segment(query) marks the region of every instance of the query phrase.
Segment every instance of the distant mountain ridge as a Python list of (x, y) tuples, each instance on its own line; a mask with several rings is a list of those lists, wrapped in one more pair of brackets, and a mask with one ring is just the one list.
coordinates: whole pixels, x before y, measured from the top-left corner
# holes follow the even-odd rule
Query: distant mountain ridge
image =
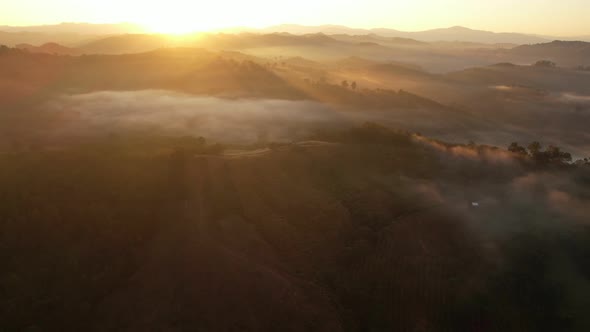
[(67, 34), (90, 35), (106, 35), (119, 34), (140, 33), (144, 33), (145, 29), (139, 25), (130, 23), (103, 24), (81, 23), (71, 23), (69, 22), (52, 25), (24, 26), (0, 26), (0, 31), (9, 32), (30, 32), (52, 34)]
[(26, 44), (39, 45), (49, 43), (56, 43), (71, 47), (75, 47), (93, 40), (100, 39), (108, 36), (117, 35), (141, 33), (145, 33), (145, 29), (138, 25), (128, 23), (114, 24), (67, 23), (52, 25), (26, 26), (0, 26), (0, 44), (4, 44), (10, 46), (15, 46), (19, 44)]
[[(534, 44), (545, 43), (555, 40), (563, 40), (572, 41), (577, 40), (590, 42), (590, 36), (566, 37), (561, 37), (516, 33), (501, 33), (481, 30), (477, 30), (459, 26), (421, 31), (411, 32), (387, 28), (379, 28), (369, 29), (355, 28), (339, 25), (327, 25), (309, 26), (294, 24), (283, 24), (260, 29), (243, 27), (238, 27), (216, 30), (216, 32), (237, 33), (249, 32), (254, 33), (285, 33), (301, 35), (322, 33), (328, 35), (377, 35), (381, 37), (412, 39), (424, 42), (465, 42), (491, 44)], [(0, 33), (29, 33), (83, 35), (91, 36), (146, 33), (145, 29), (140, 25), (129, 23), (107, 24), (75, 23), (62, 23), (54, 25), (24, 26), (0, 26)], [(25, 40), (20, 43), (33, 43)], [(0, 43), (4, 42), (0, 37)], [(47, 42), (57, 40), (47, 40)]]
[(342, 26), (332, 25), (312, 26), (290, 25), (280, 25), (267, 28), (260, 30), (264, 32), (286, 32), (294, 34), (305, 34), (322, 32), (328, 34), (340, 34), (359, 35), (374, 34), (385, 37), (392, 37), (412, 39), (429, 42), (444, 41), (461, 41), (466, 42), (496, 44), (500, 43), (519, 44), (531, 44), (548, 42), (555, 38), (546, 38), (538, 36), (516, 33), (501, 33), (479, 30), (475, 30), (459, 26), (415, 32), (408, 32), (385, 28), (367, 29), (359, 29)]
[(66, 47), (62, 45), (55, 43), (46, 43), (40, 46), (36, 46), (29, 44), (20, 44), (16, 45), (16, 48), (27, 51), (33, 53), (41, 53), (63, 55), (80, 55), (80, 51), (78, 49)]
[(395, 62), (416, 65), (434, 72), (453, 71), (475, 66), (482, 66), (502, 62), (510, 62), (523, 65), (532, 64), (540, 60), (549, 60), (562, 67), (576, 68), (590, 66), (590, 43), (573, 41), (556, 41), (545, 43), (507, 46), (503, 44), (480, 44), (464, 42), (435, 42), (429, 43), (397, 37), (383, 37), (376, 35), (327, 35), (320, 33), (316, 34), (300, 35), (285, 33), (242, 33), (236, 34), (213, 33), (188, 35), (181, 39), (159, 34), (124, 34), (93, 38), (75, 45), (55, 43), (18, 43), (15, 47), (29, 52), (64, 55), (101, 54), (123, 54), (142, 53), (164, 48), (185, 47), (224, 51), (233, 51), (244, 52), (254, 56), (265, 57), (266, 49), (274, 48), (280, 49), (283, 55), (289, 57), (304, 57), (314, 61), (342, 59), (346, 56), (360, 57), (373, 61), (385, 63)]

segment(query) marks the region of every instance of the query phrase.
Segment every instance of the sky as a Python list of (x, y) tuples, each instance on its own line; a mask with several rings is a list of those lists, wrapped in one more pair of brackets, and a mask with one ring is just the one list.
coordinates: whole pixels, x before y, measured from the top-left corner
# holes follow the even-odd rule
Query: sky
[(416, 31), (461, 25), (469, 28), (505, 32), (517, 32), (564, 36), (590, 35), (590, 0), (485, 0), (312, 0), (285, 1), (271, 0), (216, 0), (210, 1), (168, 0), (164, 1), (126, 0), (0, 0), (0, 25), (12, 25), (16, 26), (50, 24), (65, 22), (112, 23), (127, 22), (138, 23), (155, 32), (175, 32), (204, 31), (238, 26), (260, 28), (278, 24), (289, 23), (308, 25), (335, 24), (361, 28), (384, 27), (407, 31)]

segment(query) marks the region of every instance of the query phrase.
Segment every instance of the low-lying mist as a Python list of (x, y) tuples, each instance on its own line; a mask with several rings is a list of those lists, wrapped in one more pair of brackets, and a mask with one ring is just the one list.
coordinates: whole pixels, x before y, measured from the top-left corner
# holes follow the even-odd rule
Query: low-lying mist
[[(434, 114), (435, 110), (424, 109), (354, 110), (312, 101), (297, 101), (270, 99), (235, 99), (193, 95), (170, 91), (158, 90), (141, 90), (139, 91), (102, 91), (85, 94), (65, 95), (54, 98), (39, 106), (46, 115), (60, 119), (52, 126), (48, 126), (50, 136), (69, 137), (92, 136), (134, 131), (147, 131), (154, 134), (202, 136), (213, 141), (229, 144), (247, 144), (280, 141), (293, 141), (305, 139), (319, 131), (348, 128), (367, 122), (376, 122), (392, 127), (434, 135), (442, 132), (441, 121), (445, 114)], [(456, 126), (456, 120), (449, 118), (444, 126)], [(456, 137), (462, 141), (468, 139), (463, 134)]]
[(190, 95), (167, 91), (146, 90), (142, 91), (116, 92), (105, 91), (87, 94), (63, 96), (49, 102), (46, 107), (46, 111), (59, 115), (63, 121), (60, 134), (101, 134), (132, 130), (147, 130), (153, 133), (202, 136), (222, 143), (254, 143), (260, 141), (276, 141), (301, 139), (309, 135), (312, 130), (328, 126), (351, 125), (355, 117), (352, 113), (338, 112), (330, 107), (316, 102), (261, 99), (228, 99)]
[[(225, 144), (246, 145), (257, 143), (280, 142), (304, 140), (321, 131), (349, 128), (367, 122), (374, 122), (389, 127), (420, 133), (426, 136), (454, 143), (465, 143), (470, 141), (504, 147), (515, 141), (525, 144), (535, 141), (560, 146), (579, 157), (588, 156), (587, 143), (582, 132), (568, 120), (554, 128), (537, 125), (546, 123), (541, 120), (555, 112), (543, 111), (544, 116), (533, 117), (526, 121), (530, 126), (500, 122), (494, 114), (488, 115), (449, 109), (409, 108), (397, 108), (374, 110), (330, 105), (314, 101), (243, 98), (235, 99), (196, 95), (164, 90), (140, 90), (136, 91), (101, 91), (92, 93), (54, 96), (37, 103), (29, 109), (12, 113), (21, 115), (19, 124), (9, 124), (9, 118), (4, 122), (6, 142), (31, 139), (44, 145), (76, 143), (78, 139), (137, 132), (160, 135), (204, 137), (211, 141)], [(559, 116), (579, 119), (585, 117), (579, 112), (567, 111)], [(572, 129), (566, 136), (561, 129), (562, 124)]]

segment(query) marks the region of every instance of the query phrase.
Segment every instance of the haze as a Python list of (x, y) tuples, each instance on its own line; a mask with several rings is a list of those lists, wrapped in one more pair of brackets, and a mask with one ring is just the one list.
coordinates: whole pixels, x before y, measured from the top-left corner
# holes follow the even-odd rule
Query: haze
[(0, 331), (341, 332), (497, 332), (590, 332), (590, 33), (587, 1), (376, 1), (144, 1), (4, 0), (0, 14)]
[(284, 23), (294, 23), (307, 25), (336, 24), (364, 28), (386, 27), (409, 31), (415, 31), (460, 25), (472, 28), (502, 32), (519, 32), (565, 36), (586, 35), (590, 33), (590, 21), (586, 18), (590, 10), (590, 2), (583, 0), (566, 0), (562, 1), (540, 0), (511, 1), (507, 0), (487, 1), (455, 0), (426, 0), (404, 1), (377, 0), (357, 1), (274, 1), (264, 0), (242, 1), (223, 0), (219, 1), (189, 1), (181, 0), (159, 1), (120, 1), (24, 0), (4, 2), (0, 16), (0, 23), (7, 25), (26, 25), (53, 24), (61, 22), (81, 22), (104, 23), (130, 22), (144, 25), (148, 30), (158, 32), (175, 32), (202, 31), (239, 26), (260, 27)]

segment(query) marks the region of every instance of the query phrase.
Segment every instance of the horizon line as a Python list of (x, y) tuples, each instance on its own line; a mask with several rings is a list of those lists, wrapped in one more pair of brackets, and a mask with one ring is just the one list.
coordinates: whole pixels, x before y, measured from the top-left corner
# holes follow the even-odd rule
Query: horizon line
[[(413, 33), (428, 32), (436, 30), (448, 30), (458, 28), (464, 29), (472, 31), (487, 32), (497, 34), (519, 34), (537, 37), (561, 37), (565, 38), (588, 37), (589, 35), (550, 35), (526, 32), (506, 31), (498, 31), (473, 28), (461, 25), (456, 25), (445, 27), (434, 28), (422, 30), (402, 30), (391, 27), (373, 27), (369, 28), (361, 27), (357, 27), (341, 24), (328, 23), (316, 25), (308, 25), (296, 23), (281, 23), (262, 27), (246, 26), (230, 26), (205, 30), (196, 29), (186, 33), (207, 32), (218, 32), (226, 30), (240, 29), (263, 30), (283, 26), (294, 26), (311, 28), (332, 27), (337, 27), (358, 30), (365, 30), (368, 32), (381, 29), (398, 31), (404, 33)], [(107, 25), (133, 25), (144, 30), (147, 33), (158, 33), (152, 31), (144, 24), (129, 21), (113, 22), (95, 22), (73, 21), (61, 21), (63, 22), (34, 24), (12, 25), (0, 24), (0, 27), (19, 28), (47, 27), (72, 24), (104, 26)]]

